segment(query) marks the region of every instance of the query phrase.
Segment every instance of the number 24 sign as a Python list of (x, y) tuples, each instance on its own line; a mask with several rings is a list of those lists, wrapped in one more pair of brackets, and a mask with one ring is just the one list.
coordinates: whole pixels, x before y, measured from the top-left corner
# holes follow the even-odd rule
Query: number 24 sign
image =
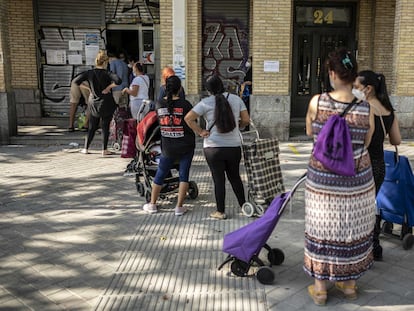
[(324, 23), (328, 24), (332, 24), (334, 23), (334, 19), (333, 12), (331, 11), (329, 11), (325, 14), (323, 10), (318, 9), (313, 12), (314, 19), (313, 23), (316, 24), (324, 24)]

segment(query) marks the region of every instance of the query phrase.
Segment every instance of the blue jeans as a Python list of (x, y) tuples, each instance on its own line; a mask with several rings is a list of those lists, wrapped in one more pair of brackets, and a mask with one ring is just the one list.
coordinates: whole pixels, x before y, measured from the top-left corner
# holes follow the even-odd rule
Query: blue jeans
[(194, 153), (194, 149), (192, 151), (181, 156), (177, 158), (165, 157), (161, 155), (159, 165), (154, 179), (154, 183), (161, 186), (164, 182), (165, 178), (177, 162), (179, 162), (179, 182), (189, 182), (189, 173)]

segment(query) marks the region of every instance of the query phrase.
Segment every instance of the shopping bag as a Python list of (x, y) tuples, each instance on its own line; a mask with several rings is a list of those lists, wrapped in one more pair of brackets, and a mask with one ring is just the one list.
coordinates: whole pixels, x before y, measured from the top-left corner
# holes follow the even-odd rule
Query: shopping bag
[(407, 222), (410, 227), (414, 226), (414, 176), (408, 158), (398, 154), (398, 150), (397, 147), (395, 152), (386, 150), (384, 151), (385, 171), (385, 178), (377, 196), (377, 206), (380, 212), (382, 219), (389, 222), (399, 224), (405, 223), (405, 217), (407, 217)]

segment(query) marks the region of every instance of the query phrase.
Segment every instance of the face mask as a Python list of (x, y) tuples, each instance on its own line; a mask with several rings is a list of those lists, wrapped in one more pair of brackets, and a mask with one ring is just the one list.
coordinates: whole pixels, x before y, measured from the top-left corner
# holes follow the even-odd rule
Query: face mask
[(132, 72), (134, 77), (136, 77), (138, 75), (134, 72)]
[(361, 90), (354, 88), (352, 90), (352, 94), (359, 100), (365, 101), (366, 100), (366, 96), (364, 92)]
[(251, 65), (249, 61), (246, 61), (245, 66), (246, 68), (250, 68)]

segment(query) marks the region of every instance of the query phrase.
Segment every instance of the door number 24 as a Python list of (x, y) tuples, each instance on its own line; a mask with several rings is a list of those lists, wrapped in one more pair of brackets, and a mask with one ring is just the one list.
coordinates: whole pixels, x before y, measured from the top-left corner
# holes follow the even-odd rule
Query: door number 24
[(333, 24), (334, 20), (333, 19), (333, 13), (332, 11), (328, 11), (325, 15), (323, 11), (324, 10), (315, 10), (313, 14), (314, 18), (314, 24), (322, 24), (324, 23), (329, 24)]

